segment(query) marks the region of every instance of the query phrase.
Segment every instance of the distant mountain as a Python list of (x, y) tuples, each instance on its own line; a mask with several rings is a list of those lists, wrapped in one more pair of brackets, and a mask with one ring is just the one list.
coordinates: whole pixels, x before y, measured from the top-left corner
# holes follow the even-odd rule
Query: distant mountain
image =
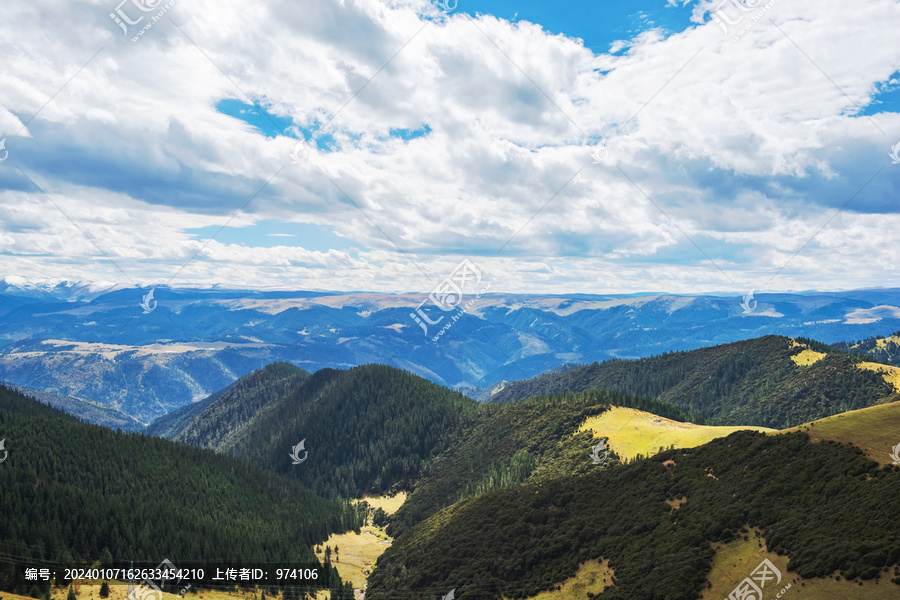
[(850, 410), (866, 407), (893, 398), (898, 391), (884, 375), (866, 369), (850, 356), (838, 353), (820, 354), (789, 338), (778, 336), (766, 337), (683, 352), (678, 352), (632, 361), (614, 360), (582, 366), (560, 373), (550, 373), (532, 379), (510, 383), (490, 398), (495, 402), (512, 402), (533, 396), (592, 390), (608, 390), (655, 398), (720, 425), (749, 425), (784, 428)]
[(114, 282), (97, 282), (71, 281), (63, 279), (30, 279), (19, 276), (8, 276), (0, 280), (0, 295), (21, 297), (34, 299), (71, 301), (76, 300), (89, 301), (101, 295), (117, 289), (127, 289), (133, 286), (119, 284)]
[(0, 492), (5, 510), (0, 525), (5, 559), (0, 567), (0, 590), (22, 579), (13, 570), (50, 560), (67, 567), (106, 561), (148, 561), (155, 567), (164, 556), (178, 565), (183, 561), (233, 565), (242, 561), (277, 561), (318, 564), (311, 546), (325, 541), (329, 533), (360, 528), (361, 514), (346, 503), (323, 499), (297, 483), (224, 455), (139, 434), (126, 434), (79, 421), (0, 385), (0, 436), (6, 440), (0, 472)]
[(41, 402), (62, 410), (69, 414), (91, 423), (125, 431), (138, 431), (144, 428), (144, 425), (129, 415), (110, 407), (85, 399), (55, 394), (23, 387), (7, 386)]
[[(154, 300), (140, 306), (149, 289), (113, 288), (103, 291), (104, 284), (21, 283), (9, 285), (0, 291), (0, 379), (19, 385), (84, 398), (110, 405), (144, 422), (204, 398), (250, 372), (276, 361), (288, 362), (311, 372), (326, 368), (346, 368), (376, 362), (398, 367), (479, 398), (500, 382), (525, 379), (567, 363), (588, 363), (615, 358), (638, 358), (775, 334), (793, 337), (804, 336), (828, 342), (864, 338), (900, 329), (900, 289), (860, 290), (836, 293), (756, 293), (752, 312), (744, 312), (741, 296), (603, 295), (538, 296), (515, 294), (487, 294), (473, 300), (465, 315), (445, 313), (429, 303), (428, 295), (330, 292), (266, 292), (250, 290), (154, 288)], [(425, 323), (417, 311), (422, 310), (435, 325)]]

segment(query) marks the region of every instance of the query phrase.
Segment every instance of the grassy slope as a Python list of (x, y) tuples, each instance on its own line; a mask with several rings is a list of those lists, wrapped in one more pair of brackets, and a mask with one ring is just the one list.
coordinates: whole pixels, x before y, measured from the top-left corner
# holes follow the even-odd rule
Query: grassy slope
[(858, 368), (875, 372), (880, 373), (887, 383), (893, 386), (896, 391), (900, 392), (900, 368), (894, 366), (884, 365), (876, 363), (866, 362), (862, 362), (857, 365)]
[(725, 597), (765, 559), (770, 560), (782, 574), (782, 579), (778, 585), (771, 581), (764, 589), (764, 598), (772, 598), (790, 583), (791, 587), (780, 598), (787, 600), (895, 600), (900, 593), (896, 585), (883, 580), (876, 584), (874, 580), (865, 581), (861, 584), (843, 579), (827, 578), (813, 578), (805, 579), (787, 571), (788, 557), (765, 551), (764, 544), (752, 531), (743, 539), (724, 544), (718, 544), (712, 568), (708, 577), (711, 587), (703, 593), (701, 600), (720, 600)]
[[(392, 538), (386, 534), (383, 528), (375, 527), (370, 524), (357, 533), (351, 531), (340, 534), (332, 534), (324, 544), (317, 548), (317, 556), (324, 562), (326, 547), (339, 548), (339, 561), (333, 562), (343, 580), (351, 582), (354, 590), (364, 590), (367, 583), (368, 576), (378, 558), (392, 543)], [(406, 500), (408, 494), (401, 492), (393, 496), (367, 497), (361, 498), (374, 509), (381, 508), (389, 515), (395, 513)]]
[(578, 367), (561, 373), (550, 373), (527, 380), (512, 383), (491, 399), (500, 402), (515, 402), (529, 396), (602, 389), (655, 398), (718, 424), (729, 425), (752, 425), (779, 428), (795, 425), (848, 410), (874, 405), (897, 392), (894, 385), (869, 370), (857, 368), (853, 357), (833, 352), (824, 356), (790, 338), (779, 336), (766, 336), (760, 338), (688, 351), (671, 353), (633, 361), (615, 360)]
[(794, 428), (788, 429), (782, 433), (804, 430), (813, 441), (829, 440), (845, 444), (851, 444), (861, 449), (869, 459), (884, 464), (891, 464), (890, 452), (893, 447), (900, 442), (900, 401), (847, 412)]
[(560, 584), (559, 589), (539, 593), (528, 600), (584, 600), (588, 593), (599, 594), (608, 587), (612, 586), (612, 579), (615, 573), (609, 566), (609, 561), (605, 559), (601, 561), (589, 561), (581, 565), (575, 575)]
[(777, 430), (760, 427), (722, 426), (706, 426), (680, 422), (658, 417), (653, 414), (629, 408), (613, 407), (598, 416), (590, 417), (578, 428), (578, 432), (591, 430), (595, 437), (609, 437), (608, 446), (621, 458), (633, 459), (638, 455), (651, 456), (657, 453), (660, 447), (667, 448), (672, 444), (677, 448), (690, 448), (702, 445), (714, 439), (724, 437), (736, 431), (745, 430), (772, 432)]
[(399, 492), (393, 496), (381, 496), (377, 497), (369, 496), (364, 497), (360, 500), (367, 502), (373, 509), (381, 508), (388, 515), (394, 514), (405, 502), (408, 496), (407, 492)]

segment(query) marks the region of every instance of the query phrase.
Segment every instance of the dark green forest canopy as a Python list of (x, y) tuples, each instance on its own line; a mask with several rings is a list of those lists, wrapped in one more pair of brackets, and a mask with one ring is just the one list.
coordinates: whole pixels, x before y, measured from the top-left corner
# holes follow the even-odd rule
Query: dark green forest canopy
[(551, 478), (558, 475), (588, 472), (591, 465), (587, 451), (596, 442), (590, 432), (574, 433), (589, 416), (598, 415), (610, 406), (630, 407), (680, 421), (695, 420), (692, 416), (659, 401), (611, 392), (591, 391), (578, 394), (533, 398), (510, 404), (485, 404), (479, 407), (477, 419), (459, 435), (444, 453), (428, 464), (413, 492), (391, 521), (389, 533), (399, 535), (421, 520), (459, 500), (497, 489), (518, 485), (526, 481)]
[[(790, 556), (788, 568), (804, 577), (821, 577), (840, 571), (842, 577), (871, 579), (900, 560), (900, 533), (895, 518), (900, 512), (900, 467), (880, 468), (855, 448), (831, 442), (810, 443), (805, 433), (769, 436), (753, 432), (739, 432), (692, 450), (673, 450), (627, 466), (499, 490), (460, 502), (430, 517), (396, 540), (381, 558), (369, 582), (367, 600), (439, 596), (454, 588), (464, 598), (528, 597), (570, 578), (583, 561), (607, 558), (616, 575), (616, 585), (597, 597), (603, 600), (695, 600), (705, 585), (714, 552), (710, 543), (733, 540), (745, 526), (762, 528), (768, 549)], [(683, 507), (673, 511), (666, 500), (686, 498)]]
[[(867, 360), (900, 367), (900, 345), (892, 339), (886, 339), (883, 345), (878, 344), (879, 337), (871, 337), (863, 340), (852, 342), (838, 342), (830, 346), (837, 351), (861, 355)], [(887, 337), (892, 338), (900, 337), (900, 330)]]
[(711, 424), (757, 426), (786, 428), (842, 412), (872, 406), (896, 392), (878, 373), (857, 368), (858, 358), (838, 352), (808, 366), (798, 366), (790, 358), (804, 349), (793, 345), (790, 337), (766, 336), (760, 338), (683, 352), (675, 352), (637, 360), (612, 360), (512, 383), (493, 398), (499, 402), (510, 402), (533, 396), (600, 389), (653, 398), (700, 416)]
[[(426, 462), (449, 447), (462, 431), (477, 419), (478, 403), (458, 393), (402, 370), (382, 365), (365, 365), (347, 370), (324, 369), (315, 373), (247, 426), (226, 451), (233, 456), (247, 460), (274, 472), (294, 478), (323, 495), (348, 498), (369, 494), (376, 495), (409, 488), (420, 475)], [(292, 447), (304, 439), (308, 460), (295, 466), (289, 456)]]
[[(165, 557), (174, 562), (236, 560), (317, 562), (310, 546), (323, 542), (329, 534), (360, 527), (362, 515), (348, 504), (319, 497), (300, 484), (221, 454), (135, 433), (127, 434), (80, 422), (0, 386), (0, 439), (5, 438), (8, 457), (0, 466), (0, 505), (5, 509), (0, 524), (0, 553), (22, 560), (44, 560), (71, 565), (80, 561), (93, 561), (108, 554), (116, 560), (148, 561), (156, 565)], [(0, 589), (12, 581), (9, 564), (0, 573)]]

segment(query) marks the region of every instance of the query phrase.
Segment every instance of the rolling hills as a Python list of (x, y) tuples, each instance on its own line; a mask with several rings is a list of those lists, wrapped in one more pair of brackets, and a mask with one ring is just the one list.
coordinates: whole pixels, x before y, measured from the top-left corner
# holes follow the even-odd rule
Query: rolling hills
[(698, 415), (715, 425), (748, 425), (776, 428), (789, 427), (841, 412), (870, 406), (893, 397), (898, 391), (886, 377), (875, 371), (859, 368), (859, 361), (848, 355), (840, 353), (823, 354), (816, 360), (798, 362), (794, 359), (811, 349), (790, 338), (778, 336), (765, 337), (683, 352), (676, 352), (632, 361), (614, 360), (577, 367), (560, 373), (551, 373), (528, 380), (511, 382), (490, 398), (495, 402), (513, 402), (530, 396), (603, 389), (651, 397)]
[[(753, 432), (738, 432), (690, 450), (670, 450), (634, 464), (497, 490), (460, 502), (431, 516), (397, 539), (381, 557), (369, 581), (367, 600), (441, 595), (452, 589), (465, 598), (527, 598), (573, 577), (582, 563), (604, 559), (615, 574), (612, 587), (598, 590), (594, 598), (644, 600), (659, 598), (694, 600), (707, 587), (716, 545), (746, 537), (750, 527), (761, 529), (767, 549), (790, 558), (786, 568), (803, 578), (822, 578), (838, 572), (843, 579), (865, 581), (880, 578), (880, 585), (892, 585), (890, 568), (900, 560), (900, 533), (891, 523), (900, 506), (900, 468), (881, 468), (855, 448), (831, 442), (811, 443), (804, 432), (774, 436)], [(747, 574), (757, 565), (746, 564)]]
[(860, 341), (850, 342), (838, 342), (830, 345), (837, 350), (852, 353), (861, 354), (869, 357), (873, 360), (897, 367), (900, 367), (900, 330), (889, 336), (873, 336)]
[[(347, 370), (324, 369), (310, 375), (292, 365), (276, 364), (246, 376), (227, 390), (191, 409), (199, 411), (186, 416), (180, 429), (164, 418), (149, 427), (148, 432), (228, 454), (297, 480), (324, 495), (350, 498), (408, 488), (419, 476), (425, 463), (445, 449), (477, 411), (478, 403), (455, 392), (398, 369), (379, 365), (366, 365)], [(294, 446), (303, 441), (309, 459), (296, 465), (289, 456)]]

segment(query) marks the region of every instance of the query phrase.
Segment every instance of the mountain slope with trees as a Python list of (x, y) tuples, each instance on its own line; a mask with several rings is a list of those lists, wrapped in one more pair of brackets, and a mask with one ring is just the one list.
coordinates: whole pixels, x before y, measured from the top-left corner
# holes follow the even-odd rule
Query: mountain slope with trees
[(892, 396), (896, 391), (879, 374), (857, 368), (858, 359), (842, 353), (832, 353), (810, 365), (798, 365), (791, 359), (806, 348), (788, 337), (766, 336), (761, 338), (683, 352), (676, 352), (632, 361), (614, 360), (577, 367), (561, 373), (552, 373), (509, 384), (490, 399), (495, 402), (513, 402), (532, 396), (601, 389), (654, 398), (698, 415), (714, 425), (750, 425), (777, 428), (789, 427), (841, 412), (871, 406)]
[[(419, 476), (425, 463), (445, 449), (455, 435), (476, 418), (478, 403), (458, 393), (396, 368), (379, 365), (367, 365), (347, 370), (323, 369), (308, 377), (281, 380), (277, 387), (263, 382), (289, 372), (288, 364), (275, 371), (271, 367), (258, 372), (259, 379), (250, 390), (256, 391), (278, 387), (278, 395), (271, 395), (271, 402), (262, 402), (251, 393), (242, 399), (235, 398), (233, 411), (217, 410), (219, 401), (213, 402), (185, 428), (178, 431), (154, 424), (148, 431), (162, 431), (168, 437), (226, 453), (296, 480), (327, 496), (359, 497), (366, 494), (377, 495), (402, 488), (408, 489)], [(298, 457), (309, 456), (296, 465), (289, 455), (302, 440), (305, 444)], [(219, 400), (227, 400), (234, 393), (229, 389)], [(209, 432), (232, 432), (225, 435), (210, 435)], [(237, 407), (247, 411), (238, 415)]]
[(144, 425), (132, 417), (121, 411), (94, 401), (27, 388), (12, 386), (7, 386), (37, 400), (42, 403), (50, 405), (87, 422), (115, 429), (121, 429), (125, 431), (138, 431), (143, 429)]
[[(331, 533), (360, 527), (363, 515), (349, 504), (321, 498), (302, 485), (228, 456), (135, 433), (116, 432), (100, 426), (86, 424), (4, 387), (0, 387), (0, 433), (8, 455), (0, 467), (0, 504), (5, 508), (0, 523), (0, 552), (21, 561), (48, 561), (71, 566), (100, 559), (146, 561), (156, 565), (165, 557), (175, 562), (236, 560), (317, 562), (310, 546), (323, 542)], [(16, 582), (11, 564), (0, 568), (0, 590)]]
[(873, 361), (893, 366), (900, 367), (900, 331), (886, 337), (876, 336), (853, 342), (838, 342), (830, 345), (836, 350), (844, 352), (862, 355)]
[[(477, 420), (456, 439), (445, 452), (429, 463), (406, 501), (390, 520), (389, 533), (399, 535), (421, 520), (458, 501), (495, 490), (570, 474), (586, 473), (593, 467), (588, 453), (597, 442), (589, 431), (578, 433), (579, 426), (589, 417), (601, 414), (611, 406), (629, 407), (647, 411), (679, 421), (690, 420), (691, 416), (658, 401), (610, 392), (594, 391), (579, 394), (534, 398), (511, 404), (485, 404), (480, 407)], [(618, 463), (616, 455), (612, 452), (608, 459), (610, 466)]]
[(308, 372), (288, 363), (276, 362), (258, 370), (254, 371), (198, 403), (180, 408), (156, 420), (146, 429), (145, 433), (219, 451), (226, 451), (249, 425), (269, 408), (281, 400), (311, 376)]
[(584, 475), (571, 475), (491, 492), (459, 502), (429, 518), (402, 535), (384, 553), (368, 583), (367, 600), (412, 597), (438, 597), (455, 588), (457, 598), (525, 598), (553, 588), (573, 575), (583, 562), (607, 559), (615, 574), (612, 587), (593, 597), (602, 600), (695, 600), (705, 588), (716, 544), (747, 536), (750, 527), (762, 529), (768, 550), (791, 557), (787, 568), (803, 577), (881, 578), (881, 585), (900, 585), (895, 566), (900, 558), (900, 534), (893, 521), (900, 508), (900, 467), (880, 468), (854, 447), (831, 442), (811, 443), (804, 432), (771, 436), (753, 432), (738, 432), (694, 449), (666, 451), (653, 458), (612, 469), (596, 468)]

